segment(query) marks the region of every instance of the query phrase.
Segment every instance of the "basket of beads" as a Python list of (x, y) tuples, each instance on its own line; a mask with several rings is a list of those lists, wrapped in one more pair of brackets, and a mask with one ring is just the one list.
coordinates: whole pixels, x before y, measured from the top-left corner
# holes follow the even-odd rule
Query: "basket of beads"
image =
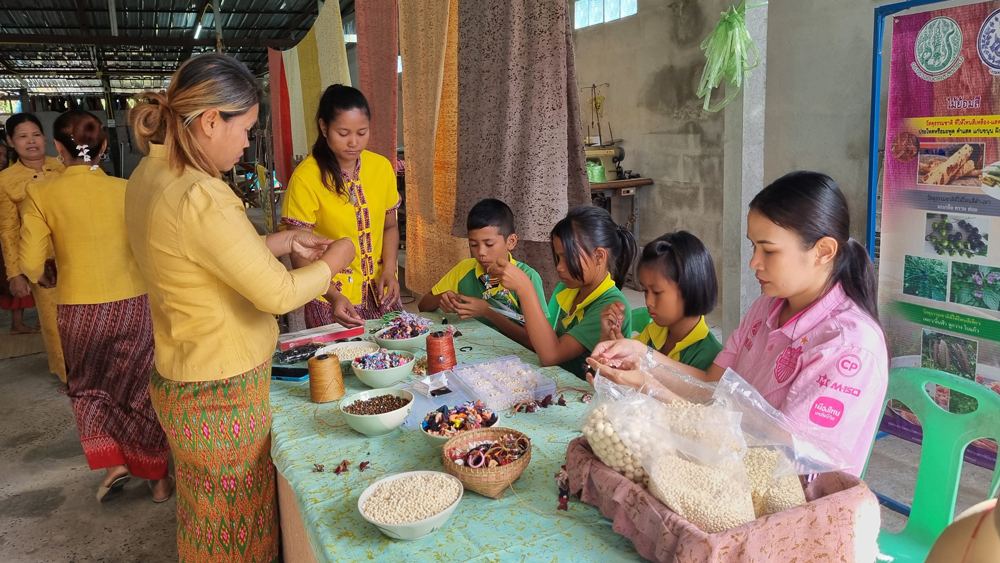
[(490, 498), (499, 498), (510, 485), (520, 477), (530, 461), (531, 455), (531, 442), (527, 435), (509, 428), (481, 428), (461, 433), (447, 442), (442, 451), (443, 463), (446, 471), (460, 480), (465, 488)]

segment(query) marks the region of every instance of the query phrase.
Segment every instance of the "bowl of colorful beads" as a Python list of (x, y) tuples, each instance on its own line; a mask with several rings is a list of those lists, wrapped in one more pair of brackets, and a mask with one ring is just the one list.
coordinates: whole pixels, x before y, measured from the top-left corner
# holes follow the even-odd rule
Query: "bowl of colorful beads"
[(384, 388), (365, 391), (345, 396), (340, 400), (339, 407), (348, 425), (355, 430), (364, 435), (371, 437), (377, 437), (389, 434), (396, 430), (405, 420), (411, 411), (413, 403), (413, 395), (409, 391), (391, 388)]
[(462, 405), (449, 409), (446, 405), (427, 414), (421, 424), (421, 433), (427, 442), (435, 447), (440, 447), (453, 437), (465, 431), (494, 426), (498, 419), (497, 413), (488, 408), (480, 401), (466, 402)]
[(387, 387), (396, 382), (407, 380), (412, 374), (412, 370), (415, 363), (414, 353), (403, 351), (382, 349), (374, 352), (368, 353), (354, 359), (352, 363), (352, 368), (356, 376), (365, 384), (373, 388), (382, 388)]
[(389, 321), (389, 326), (374, 335), (377, 343), (383, 348), (391, 350), (403, 350), (412, 351), (426, 347), (426, 338), (430, 331), (430, 327), (433, 323), (429, 320), (407, 312), (403, 312), (397, 317)]

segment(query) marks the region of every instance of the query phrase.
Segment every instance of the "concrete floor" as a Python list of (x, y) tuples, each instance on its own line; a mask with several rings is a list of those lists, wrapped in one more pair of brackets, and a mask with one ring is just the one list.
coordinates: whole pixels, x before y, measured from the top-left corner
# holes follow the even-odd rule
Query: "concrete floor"
[(174, 499), (162, 504), (153, 503), (145, 480), (133, 478), (115, 500), (102, 504), (94, 499), (104, 471), (90, 471), (83, 453), (68, 398), (57, 391), (62, 383), (48, 371), (46, 355), (38, 354), (0, 361), (0, 561), (8, 563), (74, 562), (155, 563), (177, 561)]
[[(90, 471), (82, 451), (68, 398), (57, 391), (61, 384), (48, 370), (44, 354), (0, 361), (0, 563), (80, 562), (155, 563), (176, 561), (175, 526), (175, 500), (155, 505), (144, 480), (134, 478), (116, 500), (99, 505), (93, 498), (104, 471)], [(875, 490), (904, 503), (911, 502), (920, 446), (890, 436), (877, 440), (866, 481)], [(965, 463), (956, 508), (957, 513), (986, 498), (992, 472)], [(883, 528), (899, 532), (907, 520), (883, 507)], [(10, 326), (0, 321), (0, 331)]]

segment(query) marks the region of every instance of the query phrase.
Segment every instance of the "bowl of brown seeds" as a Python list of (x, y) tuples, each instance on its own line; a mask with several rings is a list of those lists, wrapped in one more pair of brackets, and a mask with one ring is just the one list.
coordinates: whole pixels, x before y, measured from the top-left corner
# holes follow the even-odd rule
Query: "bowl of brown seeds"
[(362, 434), (371, 437), (383, 436), (393, 432), (403, 423), (408, 416), (413, 406), (413, 394), (403, 389), (385, 388), (364, 391), (348, 395), (342, 398), (339, 407), (346, 421), (350, 427)]

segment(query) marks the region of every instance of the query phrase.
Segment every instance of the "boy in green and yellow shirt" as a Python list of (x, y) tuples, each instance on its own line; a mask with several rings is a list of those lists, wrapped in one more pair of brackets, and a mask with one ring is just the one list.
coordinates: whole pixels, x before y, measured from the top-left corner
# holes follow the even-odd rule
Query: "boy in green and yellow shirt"
[(532, 350), (525, 328), (518, 294), (502, 287), (495, 278), (491, 280), (486, 269), (499, 261), (506, 260), (527, 274), (541, 303), (545, 302), (541, 279), (538, 273), (528, 265), (514, 260), (510, 253), (517, 245), (513, 213), (504, 202), (494, 199), (486, 199), (479, 202), (470, 210), (467, 221), (468, 238), (471, 257), (461, 261), (446, 274), (417, 305), (421, 312), (433, 311), (439, 308), (446, 312), (458, 314), (461, 319), (474, 318)]

